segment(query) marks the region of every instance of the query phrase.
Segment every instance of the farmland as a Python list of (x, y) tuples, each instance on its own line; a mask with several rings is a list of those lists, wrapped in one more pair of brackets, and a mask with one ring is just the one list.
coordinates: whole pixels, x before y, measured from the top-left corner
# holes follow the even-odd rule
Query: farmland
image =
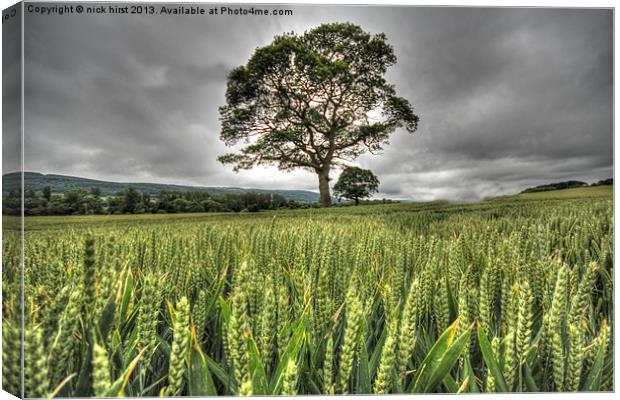
[[(119, 216), (36, 217), (26, 218), (24, 291), (26, 323), (25, 342), (26, 395), (30, 397), (56, 396), (112, 396), (387, 393), (546, 391), (613, 391), (613, 216), (611, 187), (597, 187), (501, 197), (473, 204), (437, 202), (252, 213)], [(5, 216), (3, 250), (3, 379), (6, 390), (19, 393), (19, 353), (13, 350), (19, 341), (19, 252), (18, 219)]]

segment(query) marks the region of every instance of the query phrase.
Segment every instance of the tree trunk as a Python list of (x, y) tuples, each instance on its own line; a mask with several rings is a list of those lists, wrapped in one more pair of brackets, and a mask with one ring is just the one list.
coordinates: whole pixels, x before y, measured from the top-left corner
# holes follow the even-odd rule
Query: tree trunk
[(359, 198), (356, 197), (354, 200), (355, 200), (355, 205), (358, 206), (359, 204)]
[(319, 181), (320, 201), (321, 207), (331, 207), (331, 198), (329, 184), (329, 169), (318, 172)]

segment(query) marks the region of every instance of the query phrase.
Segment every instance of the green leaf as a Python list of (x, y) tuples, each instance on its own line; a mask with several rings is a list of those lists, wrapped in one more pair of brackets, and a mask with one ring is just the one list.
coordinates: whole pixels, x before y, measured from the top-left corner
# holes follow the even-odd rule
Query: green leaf
[(120, 320), (123, 324), (127, 319), (127, 313), (131, 299), (133, 288), (133, 278), (131, 273), (127, 270), (127, 275), (125, 281), (123, 294), (121, 299), (120, 310)]
[(165, 375), (159, 379), (155, 381), (150, 385), (142, 390), (141, 394), (138, 396), (143, 397), (147, 397), (150, 392), (154, 389), (158, 387), (162, 387), (163, 382), (167, 380), (169, 376)]
[(446, 284), (447, 298), (448, 300), (449, 314), (452, 321), (458, 317), (457, 307), (452, 294), (449, 282), (449, 274), (446, 273)]
[(90, 331), (86, 331), (84, 337), (85, 343), (82, 344), (85, 346), (84, 357), (83, 358), (74, 393), (77, 396), (87, 396), (89, 392), (91, 385), (92, 359), (92, 349), (94, 346), (92, 335)]
[(531, 368), (527, 366), (524, 366), (525, 378), (525, 383), (528, 391), (531, 392), (538, 392), (540, 391), (532, 376), (531, 372)]
[(98, 323), (98, 327), (99, 333), (101, 338), (107, 338), (110, 330), (114, 325), (113, 321), (114, 317), (115, 307), (116, 306), (114, 297), (111, 296), (105, 306), (99, 319)]
[(582, 389), (584, 391), (599, 391), (601, 385), (603, 372), (603, 368), (605, 359), (606, 351), (606, 346), (599, 346), (598, 350), (595, 357), (592, 367), (584, 382)]
[(455, 321), (450, 327), (448, 327), (433, 345), (425, 358), (419, 367), (417, 372), (408, 389), (409, 392), (415, 391), (417, 392), (421, 387), (425, 386), (425, 382), (423, 380), (427, 378), (428, 371), (432, 363), (438, 362), (453, 340), (456, 333), (456, 328), (459, 321)]
[(369, 372), (370, 376), (374, 376), (376, 373), (380, 359), (382, 349), (386, 340), (388, 330), (384, 329), (379, 339), (376, 344), (371, 357), (369, 361)]
[(459, 386), (458, 384), (451, 375), (447, 374), (444, 378), (442, 382), (446, 388), (449, 393), (457, 393), (459, 390)]
[(55, 398), (55, 397), (62, 389), (67, 383), (77, 375), (76, 373), (73, 373), (70, 375), (61, 382), (52, 392), (48, 397), (48, 399), (50, 399)]
[(371, 376), (369, 372), (369, 365), (368, 354), (365, 343), (361, 340), (360, 348), (359, 365), (359, 374), (358, 389), (358, 393), (372, 393), (371, 382)]
[(250, 372), (252, 380), (252, 389), (253, 395), (268, 395), (268, 382), (267, 377), (262, 359), (256, 343), (253, 337), (249, 336), (247, 341), (247, 345), (250, 358)]
[(106, 395), (103, 397), (124, 397), (124, 390), (129, 381), (130, 378), (141, 357), (144, 352), (144, 350), (138, 354), (121, 375), (112, 385), (107, 391)]
[[(322, 395), (322, 392), (315, 380), (309, 379), (305, 379), (303, 385), (303, 386), (308, 388), (310, 392), (309, 394), (318, 395)], [(307, 372), (303, 377), (307, 376)]]
[(455, 340), (456, 332), (458, 327), (459, 321), (455, 320), (451, 326), (446, 329), (432, 347), (420, 366), (416, 375), (408, 389), (409, 392), (424, 393), (432, 392), (444, 379), (458, 359), (465, 346), (469, 341), (470, 334), (469, 330)]
[(230, 320), (231, 310), (230, 302), (226, 300), (221, 296), (217, 299), (219, 300), (220, 316), (220, 326), (224, 327), (228, 325), (228, 321)]
[(469, 376), (465, 378), (465, 379), (461, 385), (456, 392), (458, 394), (464, 393), (466, 389), (470, 386), (470, 380)]
[(469, 343), (471, 333), (471, 329), (468, 329), (452, 343), (444, 353), (438, 362), (433, 363), (431, 366), (428, 381), (423, 390), (424, 393), (429, 393), (434, 392), (436, 387), (440, 384), (446, 375), (450, 372), (460, 356), (463, 350)]
[(220, 272), (221, 276), (214, 291), (210, 291), (209, 295), (210, 294), (205, 311), (206, 315), (212, 315), (212, 310), (215, 304), (219, 300), (221, 296), (220, 296), (224, 288), (226, 281), (228, 266), (227, 266)]
[(486, 335), (480, 325), (478, 325), (477, 329), (479, 345), (485, 362), (489, 371), (492, 375), (495, 381), (495, 385), (499, 392), (509, 392), (503, 374), (497, 362), (490, 343)]
[(210, 357), (208, 355), (204, 354), (205, 359), (208, 366), (210, 370), (223, 384), (226, 387), (233, 393), (236, 393), (236, 387), (234, 379), (230, 379), (228, 375), (222, 367)]
[(168, 360), (170, 358), (171, 348), (170, 344), (161, 336), (157, 333), (158, 348), (164, 355)]
[(190, 351), (190, 364), (188, 380), (188, 388), (190, 396), (217, 396), (217, 391), (212, 378), (206, 359), (199, 346), (195, 342)]
[(269, 394), (274, 395), (278, 394), (281, 388), (284, 372), (289, 359), (296, 359), (304, 342), (306, 327), (306, 321), (303, 315), (294, 324), (293, 333), (288, 342), (285, 353), (280, 358), (277, 367), (273, 374), (269, 387)]
[(527, 350), (525, 358), (525, 365), (526, 365), (533, 368), (535, 364), (537, 358), (538, 352), (538, 345), (534, 344)]
[(466, 376), (469, 378), (469, 391), (473, 393), (479, 393), (479, 389), (476, 383), (476, 379), (475, 374), (471, 365), (470, 358), (466, 356), (464, 363), (464, 368)]

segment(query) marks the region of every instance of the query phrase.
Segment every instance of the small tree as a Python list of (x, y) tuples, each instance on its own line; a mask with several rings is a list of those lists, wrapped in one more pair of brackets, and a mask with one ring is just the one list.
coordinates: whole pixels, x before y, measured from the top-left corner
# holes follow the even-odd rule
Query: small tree
[(272, 43), (256, 50), (246, 65), (233, 69), (228, 76), (225, 106), (220, 108), (222, 127), (220, 137), (229, 147), (241, 141), (248, 144), (237, 152), (218, 157), (219, 162), (234, 165), (234, 170), (249, 169), (257, 165), (274, 165), (285, 171), (300, 168), (316, 173), (318, 177), (321, 205), (325, 207), (331, 204), (329, 185), (330, 171), (344, 162), (353, 160), (365, 152), (375, 153), (388, 143), (390, 134), (398, 128), (413, 132), (417, 129), (418, 118), (408, 100), (397, 96), (394, 86), (385, 80), (386, 70), (396, 62), (394, 51), (383, 33), (372, 35), (349, 23), (334, 23), (321, 25), (301, 35), (291, 33), (276, 37)]
[(49, 202), (51, 199), (52, 193), (51, 188), (50, 186), (46, 186), (43, 188), (42, 195), (46, 202)]
[(365, 198), (370, 197), (372, 193), (378, 192), (379, 179), (369, 170), (363, 169), (356, 167), (346, 167), (343, 171), (334, 187), (334, 193), (339, 197), (350, 199), (355, 201), (355, 205), (359, 205), (359, 200)]
[(140, 204), (141, 197), (138, 191), (131, 187), (122, 193), (124, 200), (123, 212), (128, 213), (134, 213), (137, 208)]
[(90, 190), (90, 194), (96, 198), (101, 197), (101, 195), (102, 193), (100, 188), (98, 187), (92, 187)]

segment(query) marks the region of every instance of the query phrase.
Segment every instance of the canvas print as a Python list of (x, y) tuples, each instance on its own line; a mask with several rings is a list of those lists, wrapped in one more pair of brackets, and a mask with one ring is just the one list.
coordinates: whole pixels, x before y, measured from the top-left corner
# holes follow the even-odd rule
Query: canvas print
[(613, 117), (613, 9), (597, 8), (521, 8), (282, 4), (23, 2), (3, 10), (2, 343), (2, 388), (11, 394), (26, 398), (108, 397), (506, 393), (510, 392), (608, 392), (614, 390)]

